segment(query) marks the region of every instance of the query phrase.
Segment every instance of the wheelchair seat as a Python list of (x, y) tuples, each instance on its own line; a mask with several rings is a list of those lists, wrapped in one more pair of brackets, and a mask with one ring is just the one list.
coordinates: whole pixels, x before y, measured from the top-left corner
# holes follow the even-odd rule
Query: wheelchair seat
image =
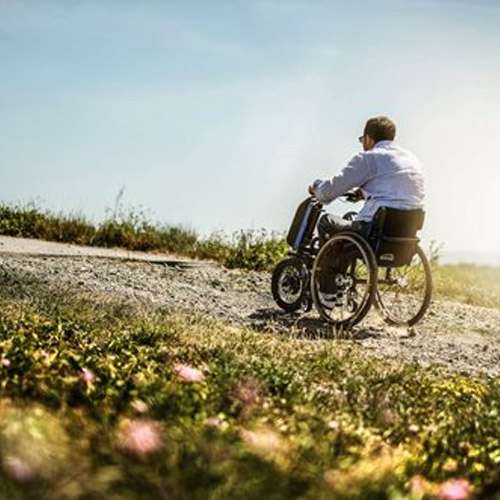
[(422, 229), (425, 217), (425, 212), (421, 209), (404, 210), (387, 207), (381, 207), (377, 211), (374, 217), (370, 235), (370, 241), (376, 257), (378, 265), (384, 267), (397, 267), (408, 265), (412, 260), (417, 250), (417, 246), (420, 240), (417, 236), (418, 231)]

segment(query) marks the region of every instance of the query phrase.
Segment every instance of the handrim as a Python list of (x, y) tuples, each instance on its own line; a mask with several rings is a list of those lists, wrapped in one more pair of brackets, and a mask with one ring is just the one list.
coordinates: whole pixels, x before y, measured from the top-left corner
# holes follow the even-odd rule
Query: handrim
[[(398, 326), (412, 326), (421, 320), (430, 305), (432, 296), (432, 275), (430, 265), (426, 256), (421, 247), (417, 245), (416, 253), (412, 260), (418, 256), (420, 263), (423, 267), (423, 285), (422, 289), (423, 293), (422, 300), (416, 312), (409, 317), (405, 318), (398, 316), (394, 308), (383, 301), (383, 295), (380, 284), (385, 284), (378, 279), (377, 291), (375, 303), (378, 311), (387, 323)], [(404, 295), (406, 304), (408, 302), (409, 295)], [(398, 292), (393, 292), (397, 298)], [(400, 266), (405, 268), (410, 266)], [(393, 268), (397, 270), (401, 268)]]
[[(311, 295), (316, 308), (321, 317), (330, 324), (340, 327), (351, 327), (362, 320), (366, 315), (375, 299), (376, 289), (377, 265), (373, 251), (366, 241), (359, 234), (352, 232), (342, 232), (333, 236), (321, 249), (314, 262), (311, 277)], [(357, 283), (364, 283), (365, 289), (361, 303), (349, 317), (344, 318), (342, 312), (341, 319), (337, 320), (330, 317), (324, 304), (323, 304), (319, 295), (318, 274), (318, 268), (320, 265), (321, 259), (330, 248), (342, 241), (355, 245), (356, 249), (360, 254), (367, 271), (365, 280), (356, 280)]]

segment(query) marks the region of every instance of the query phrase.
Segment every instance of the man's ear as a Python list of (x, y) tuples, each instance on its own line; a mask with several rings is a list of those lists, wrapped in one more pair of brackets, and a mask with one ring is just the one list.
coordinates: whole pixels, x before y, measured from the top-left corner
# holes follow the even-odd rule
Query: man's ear
[(375, 143), (374, 139), (371, 136), (367, 135), (365, 137), (365, 142), (366, 150), (369, 150), (373, 148), (375, 144)]

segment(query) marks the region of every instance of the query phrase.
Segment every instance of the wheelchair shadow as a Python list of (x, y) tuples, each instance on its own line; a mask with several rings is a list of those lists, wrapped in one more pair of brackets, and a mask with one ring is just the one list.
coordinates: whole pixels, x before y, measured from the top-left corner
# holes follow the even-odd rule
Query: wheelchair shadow
[(252, 313), (247, 317), (250, 321), (251, 326), (256, 330), (274, 333), (278, 333), (292, 335), (298, 338), (313, 339), (340, 339), (358, 341), (362, 341), (368, 339), (381, 337), (383, 332), (378, 329), (357, 326), (348, 330), (344, 330), (336, 329), (318, 317), (310, 315), (312, 313), (288, 313), (276, 308), (261, 308)]

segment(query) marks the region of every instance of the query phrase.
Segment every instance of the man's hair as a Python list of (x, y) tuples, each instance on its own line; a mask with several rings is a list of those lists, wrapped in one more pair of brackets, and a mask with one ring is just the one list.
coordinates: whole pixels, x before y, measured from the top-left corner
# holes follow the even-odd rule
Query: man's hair
[(383, 116), (377, 116), (379, 117), (370, 118), (366, 123), (364, 131), (364, 135), (370, 136), (376, 143), (383, 140), (394, 140), (396, 133), (396, 127), (393, 121), (387, 117)]

